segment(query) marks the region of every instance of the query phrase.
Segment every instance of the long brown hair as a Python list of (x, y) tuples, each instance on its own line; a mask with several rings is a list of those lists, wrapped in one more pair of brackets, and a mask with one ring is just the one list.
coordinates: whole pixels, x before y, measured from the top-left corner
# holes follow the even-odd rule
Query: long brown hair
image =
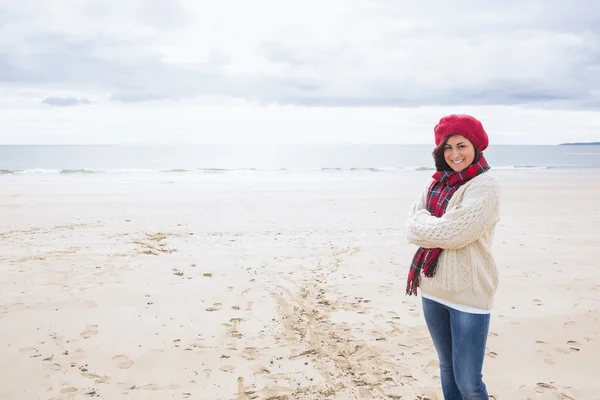
[[(452, 171), (452, 169), (447, 163), (444, 156), (446, 143), (452, 135), (445, 137), (442, 143), (435, 148), (432, 153), (434, 159), (435, 165), (437, 171)], [(469, 141), (473, 147), (475, 154), (473, 162), (474, 163), (478, 162), (482, 156), (482, 152)]]

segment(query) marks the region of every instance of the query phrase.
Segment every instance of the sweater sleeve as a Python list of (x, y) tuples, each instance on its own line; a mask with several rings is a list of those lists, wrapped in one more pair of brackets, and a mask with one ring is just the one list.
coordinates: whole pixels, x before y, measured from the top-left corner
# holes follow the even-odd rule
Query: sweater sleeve
[(425, 209), (418, 210), (408, 219), (407, 230), (407, 238), (409, 242), (424, 248), (458, 249), (464, 247), (477, 240), (481, 234), (493, 226), (498, 220), (497, 205), (498, 207), (497, 190), (494, 184), (486, 184), (472, 187), (466, 190), (461, 204), (447, 210), (441, 218), (434, 217)]

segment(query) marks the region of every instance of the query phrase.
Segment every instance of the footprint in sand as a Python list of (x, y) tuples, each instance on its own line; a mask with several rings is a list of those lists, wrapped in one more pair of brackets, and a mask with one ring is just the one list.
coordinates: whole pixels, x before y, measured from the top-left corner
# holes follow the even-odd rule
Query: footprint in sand
[(547, 350), (549, 350), (549, 344), (543, 341), (538, 340), (538, 341), (534, 342), (543, 349), (537, 350), (537, 353), (541, 354), (543, 358), (544, 363), (550, 365), (554, 365), (556, 364), (551, 353)]
[(92, 301), (85, 301), (83, 304), (88, 308), (93, 308), (97, 307), (97, 304)]
[(542, 350), (538, 350), (537, 353), (540, 353), (538, 354), (542, 355), (544, 363), (550, 365), (555, 365), (556, 363), (553, 358), (551, 354), (549, 352)]
[(237, 379), (238, 385), (238, 393), (237, 395), (238, 399), (245, 399), (247, 398), (246, 391), (244, 383), (244, 378), (241, 376), (240, 375)]
[(536, 386), (535, 391), (539, 394), (552, 394), (554, 399), (565, 400), (574, 400), (574, 398), (567, 395), (563, 393), (559, 392), (557, 387), (551, 384), (543, 382), (539, 382)]
[(233, 372), (236, 368), (235, 366), (229, 365), (225, 365), (220, 368), (221, 371), (226, 372)]
[(91, 326), (87, 326), (85, 330), (80, 334), (82, 338), (87, 339), (97, 334), (98, 332), (98, 326), (96, 325), (89, 325)]
[(573, 351), (580, 351), (581, 346), (578, 342), (574, 341), (568, 341), (567, 344), (568, 345), (570, 350)]
[(44, 364), (44, 368), (53, 371), (60, 371), (62, 367), (59, 364), (50, 362), (45, 362)]
[(535, 306), (542, 306), (543, 304), (543, 302), (541, 300), (537, 299), (533, 299), (532, 301)]
[(134, 362), (126, 356), (124, 355), (118, 355), (112, 358), (117, 363), (117, 367), (121, 369), (127, 369), (133, 366)]
[(557, 389), (557, 387), (551, 384), (546, 383), (542, 382), (540, 382), (536, 384), (536, 392), (541, 394), (548, 393), (552, 391)]
[(65, 387), (60, 390), (61, 395), (62, 394), (67, 394), (74, 393), (78, 391), (78, 389), (74, 387)]
[(400, 318), (396, 312), (394, 311), (388, 311), (387, 313), (389, 317), (391, 317), (393, 319), (399, 320)]
[(237, 338), (241, 338), (242, 334), (239, 332), (238, 327), (239, 323), (243, 320), (240, 318), (233, 318), (230, 320), (231, 324), (226, 324), (229, 328), (229, 333), (231, 337)]
[(219, 311), (221, 309), (222, 305), (222, 303), (216, 303), (211, 307), (207, 308), (206, 311), (210, 312)]
[(488, 351), (487, 356), (491, 358), (495, 358), (497, 357), (497, 353), (493, 352), (489, 352)]
[(374, 398), (371, 392), (366, 388), (362, 386), (361, 385), (358, 389), (362, 399), (374, 399)]
[(131, 390), (136, 390), (137, 388), (137, 386), (133, 384), (124, 382), (117, 382), (115, 386), (120, 390), (126, 391)]
[(40, 357), (39, 350), (33, 347), (25, 347), (18, 350), (22, 353), (30, 353), (29, 355), (31, 358)]

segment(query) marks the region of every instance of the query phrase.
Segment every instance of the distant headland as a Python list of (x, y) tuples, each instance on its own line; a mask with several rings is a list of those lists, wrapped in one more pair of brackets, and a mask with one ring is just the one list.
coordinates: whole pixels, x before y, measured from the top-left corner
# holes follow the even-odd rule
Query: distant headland
[(577, 142), (575, 143), (564, 143), (560, 144), (561, 146), (574, 145), (600, 145), (600, 142)]

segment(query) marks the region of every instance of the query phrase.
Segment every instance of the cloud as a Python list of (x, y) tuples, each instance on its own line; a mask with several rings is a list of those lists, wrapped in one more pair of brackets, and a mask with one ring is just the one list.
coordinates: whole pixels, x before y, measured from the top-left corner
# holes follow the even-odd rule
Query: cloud
[(65, 107), (83, 105), (87, 105), (91, 104), (91, 101), (85, 98), (61, 97), (48, 97), (41, 102), (50, 106)]
[(234, 13), (229, 2), (218, 3), (203, 1), (134, 0), (119, 6), (97, 1), (85, 2), (49, 0), (32, 0), (28, 2), (7, 2), (0, 7), (0, 85), (20, 85), (75, 91), (105, 97), (116, 103), (140, 103), (215, 97), (245, 99), (264, 104), (297, 105), (315, 107), (407, 107), (477, 105), (535, 105), (568, 109), (587, 109), (600, 107), (600, 6), (588, 2), (559, 0), (522, 3), (515, 0), (495, 3), (461, 0), (450, 3), (440, 0), (417, 2), (397, 0), (333, 0), (327, 4), (312, 0), (299, 5), (282, 4), (273, 0), (258, 0), (252, 4), (237, 4)]

